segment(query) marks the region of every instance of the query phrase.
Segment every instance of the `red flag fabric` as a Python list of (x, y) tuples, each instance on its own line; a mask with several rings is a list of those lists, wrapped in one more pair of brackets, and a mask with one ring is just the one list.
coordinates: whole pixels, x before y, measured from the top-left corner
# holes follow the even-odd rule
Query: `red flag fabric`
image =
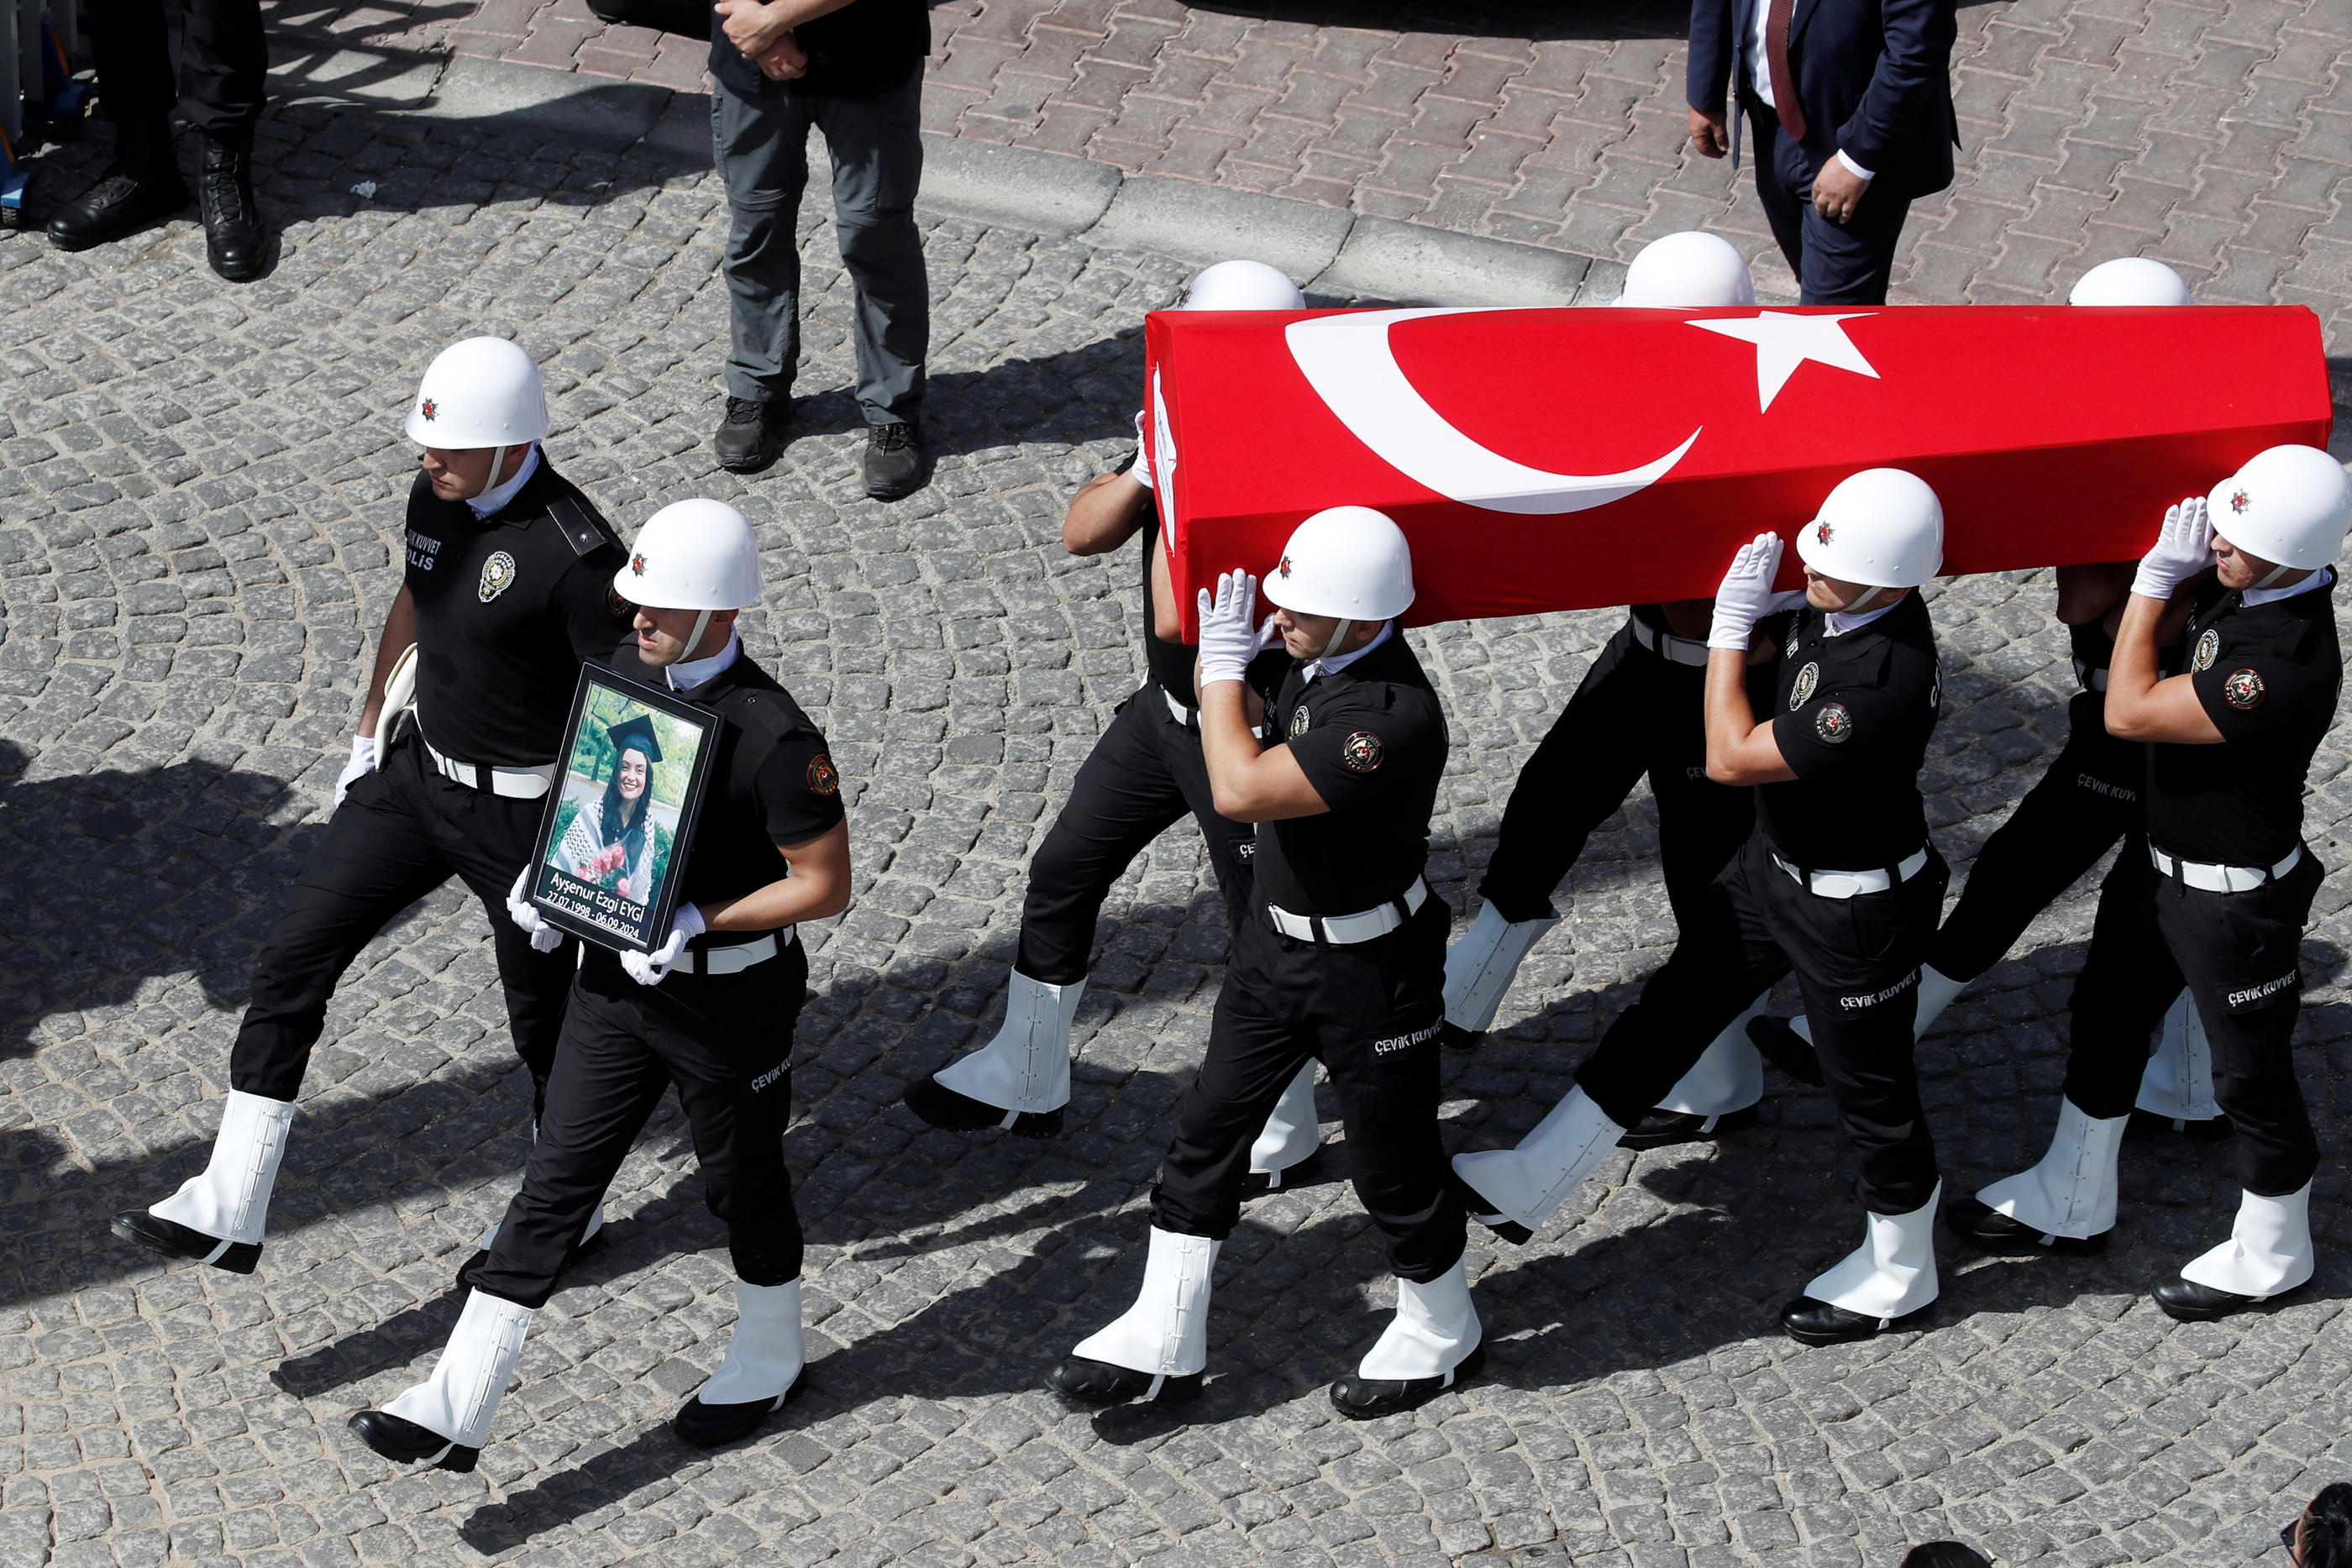
[[(1612, 308), (1153, 313), (1147, 323), (1147, 436), (1179, 600), (1191, 624), (1193, 590), (1234, 566), (1263, 574), (1299, 520), (1331, 505), (1370, 505), (1393, 517), (1412, 541), (1418, 596), (1409, 623), (1709, 596), (1738, 544), (1768, 528), (1792, 536), (1837, 481), (1864, 466), (1902, 466), (1929, 482), (1946, 508), (1948, 574), (2137, 558), (2169, 503), (2210, 487), (2255, 452), (2284, 442), (2325, 445), (2333, 418), (2318, 319), (2304, 308), (1901, 307), (1703, 310)], [(1791, 551), (1780, 585), (1802, 581)]]

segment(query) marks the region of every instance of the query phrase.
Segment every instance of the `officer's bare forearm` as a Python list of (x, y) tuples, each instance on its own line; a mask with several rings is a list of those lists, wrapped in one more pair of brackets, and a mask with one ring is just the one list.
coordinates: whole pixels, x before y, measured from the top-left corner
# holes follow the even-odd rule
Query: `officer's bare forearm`
[(1084, 484), (1071, 499), (1062, 531), (1066, 552), (1083, 557), (1107, 553), (1131, 539), (1150, 517), (1150, 491), (1129, 472), (1098, 476)]
[(1789, 780), (1796, 777), (1784, 761), (1770, 723), (1758, 724), (1746, 687), (1746, 672), (1750, 657), (1748, 650), (1710, 649), (1706, 675), (1704, 708), (1707, 776), (1713, 781), (1736, 787)]
[(2128, 598), (2116, 639), (2105, 706), (2105, 723), (2110, 734), (2125, 740), (2189, 744), (2219, 744), (2224, 739), (2198, 698), (2189, 674), (2161, 678), (2158, 660), (2163, 629), (2171, 609), (2170, 603), (2135, 593)]
[(402, 653), (416, 641), (417, 615), (412, 596), (404, 584), (395, 596), (381, 633), (375, 663), (357, 732), (362, 737), (373, 737), (376, 734), (389, 674)]
[(707, 927), (714, 931), (742, 932), (772, 931), (804, 921), (823, 919), (844, 912), (851, 897), (851, 866), (845, 821), (814, 840), (778, 849), (790, 874), (735, 899), (699, 904)]
[(1200, 687), (1202, 747), (1216, 810), (1230, 821), (1246, 823), (1285, 820), (1326, 813), (1330, 809), (1307, 779), (1287, 746), (1263, 748), (1249, 725), (1248, 687), (1239, 679), (1203, 684)]

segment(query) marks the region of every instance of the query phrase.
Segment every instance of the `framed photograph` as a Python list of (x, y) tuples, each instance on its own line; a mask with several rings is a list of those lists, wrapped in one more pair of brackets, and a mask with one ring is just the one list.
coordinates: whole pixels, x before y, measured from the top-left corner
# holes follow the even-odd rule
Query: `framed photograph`
[(562, 768), (550, 795), (536, 844), (528, 896), (551, 925), (615, 950), (653, 951), (667, 941), (694, 827), (709, 784), (722, 716), (592, 663), (584, 666), (570, 715), (562, 752)]

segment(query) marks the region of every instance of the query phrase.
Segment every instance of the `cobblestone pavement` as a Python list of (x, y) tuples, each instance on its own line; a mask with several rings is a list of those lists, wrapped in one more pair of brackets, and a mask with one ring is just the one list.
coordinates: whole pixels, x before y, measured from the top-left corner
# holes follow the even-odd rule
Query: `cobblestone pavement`
[[(1729, 234), (1759, 259), (1766, 287), (1794, 294), (1745, 174), (1688, 153), (1684, 136), (1685, 0), (940, 0), (924, 110), (928, 130), (1077, 154), (1119, 166), (1623, 260), (1657, 234), (1702, 225)], [(2058, 298), (2086, 267), (2118, 254), (2153, 254), (2177, 266), (2208, 301), (2306, 303), (2322, 315), (2336, 352), (2352, 353), (2352, 9), (2332, 0), (1963, 0), (1954, 66), (1962, 145), (1956, 186), (1914, 208), (1896, 276), (1896, 299), (2013, 304)], [(598, 20), (573, 0), (274, 0), (282, 22), (411, 47), (440, 47), (698, 90), (700, 45)]]
[[(2298, 1305), (2220, 1325), (2175, 1325), (2142, 1292), (2221, 1231), (2233, 1195), (2219, 1150), (2165, 1139), (2127, 1145), (2125, 1228), (2105, 1257), (1952, 1264), (1935, 1326), (1858, 1349), (1804, 1351), (1777, 1334), (1776, 1304), (1856, 1238), (1849, 1172), (1822, 1093), (1777, 1082), (1759, 1124), (1721, 1145), (1614, 1158), (1530, 1248), (1472, 1247), (1493, 1352), (1486, 1375), (1412, 1416), (1350, 1426), (1322, 1395), (1378, 1333), (1391, 1290), (1362, 1213), (1338, 1183), (1256, 1201), (1225, 1252), (1210, 1331), (1216, 1380), (1189, 1413), (1073, 1414), (1037, 1390), (1049, 1364), (1133, 1290), (1149, 1182), (1204, 1034), (1223, 943), (1198, 838), (1172, 832), (1112, 900), (1066, 1137), (1049, 1144), (929, 1132), (896, 1098), (992, 1025), (1026, 856), (1108, 712), (1138, 679), (1130, 556), (1073, 561), (1054, 542), (1066, 491), (1124, 454), (1141, 317), (1181, 281), (1173, 264), (941, 222), (927, 230), (939, 300), (936, 482), (887, 509), (856, 492), (844, 285), (817, 231), (803, 433), (778, 469), (748, 483), (711, 470), (722, 205), (710, 174), (419, 122), (297, 110), (265, 124), (289, 256), (269, 280), (233, 289), (208, 274), (192, 222), (74, 257), (19, 235), (0, 247), (0, 809), (15, 912), (0, 1006), (0, 1564), (1891, 1564), (1905, 1542), (1961, 1534), (2011, 1563), (2246, 1562), (2319, 1483), (2345, 1474), (2352, 1242), (2336, 1165), (2319, 1178), (2322, 1275)], [(105, 1236), (104, 1217), (165, 1194), (203, 1159), (253, 946), (324, 811), (391, 568), (411, 455), (394, 414), (435, 348), (481, 329), (514, 331), (550, 368), (558, 459), (626, 528), (687, 493), (733, 498), (755, 518), (777, 587), (749, 638), (829, 728), (852, 800), (857, 904), (822, 933), (794, 1067), (814, 1363), (810, 1393), (757, 1439), (712, 1456), (679, 1448), (663, 1420), (714, 1364), (732, 1301), (676, 1111), (653, 1125), (614, 1189), (612, 1239), (550, 1303), (476, 1475), (396, 1474), (348, 1437), (343, 1417), (416, 1379), (455, 1320), (452, 1270), (509, 1196), (530, 1134), (478, 910), (444, 892), (362, 953), (318, 1052), (258, 1274), (165, 1267)], [(1605, 827), (1488, 1045), (1448, 1061), (1448, 1140), (1492, 1145), (1528, 1127), (1671, 938), (1646, 796)], [(2044, 580), (1957, 580), (1937, 597), (1950, 709), (1927, 774), (1938, 841), (1959, 866), (2055, 749), (2071, 679)], [(2062, 1005), (2089, 922), (2080, 896), (2060, 904), (1919, 1051), (1954, 1190), (2027, 1162), (2053, 1114)], [(1460, 910), (1513, 774), (1613, 622), (1591, 614), (1442, 627), (1416, 634), (1454, 714), (1457, 747), (1436, 826), (1435, 882)], [(2331, 1152), (2352, 1114), (2346, 893), (2331, 885), (2306, 950), (2305, 1077)], [(2311, 800), (2313, 842), (2338, 868), (2352, 795), (2331, 747)]]

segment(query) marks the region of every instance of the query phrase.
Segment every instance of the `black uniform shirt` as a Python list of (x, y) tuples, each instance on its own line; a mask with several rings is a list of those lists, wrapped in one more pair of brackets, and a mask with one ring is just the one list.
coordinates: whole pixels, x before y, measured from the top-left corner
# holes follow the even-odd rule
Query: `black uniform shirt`
[(1424, 868), (1431, 815), (1448, 753), (1442, 706), (1402, 634), (1391, 629), (1387, 641), (1338, 672), (1307, 682), (1295, 663), (1269, 709), (1273, 737), (1289, 747), (1307, 778), (1331, 810), (1325, 814), (1257, 824), (1254, 862), (1256, 891), (1262, 898), (1293, 914), (1320, 915), (1354, 915), (1402, 897)]
[[(709, 789), (688, 850), (680, 902), (699, 904), (738, 898), (772, 883), (786, 873), (777, 846), (801, 844), (824, 834), (844, 819), (838, 779), (823, 734), (774, 678), (741, 653), (719, 674), (683, 694), (684, 700), (725, 716)], [(667, 689), (667, 671), (645, 665), (631, 637), (612, 653), (610, 664), (621, 674)], [(760, 933), (730, 931), (695, 939), (696, 948), (756, 940)]]
[(1878, 619), (1836, 637), (1827, 636), (1824, 613), (1808, 605), (1798, 610), (1787, 625), (1775, 676), (1774, 735), (1795, 779), (1758, 787), (1759, 828), (1783, 859), (1804, 869), (1851, 871), (1893, 867), (1927, 845), (1927, 825), (1916, 778), (1940, 707), (1937, 659), (1928, 612), (1916, 591)]
[(930, 47), (928, 5), (921, 0), (851, 0), (851, 4), (794, 28), (794, 39), (810, 57), (805, 76), (787, 81), (772, 81), (725, 36), (724, 18), (712, 17), (709, 63), (711, 73), (743, 98), (772, 96), (869, 98), (904, 85), (920, 67)]
[(536, 767), (555, 762), (582, 660), (604, 656), (635, 613), (612, 592), (612, 579), (628, 559), (619, 539), (585, 497), (554, 473), (542, 452), (537, 472), (499, 512), (478, 520), (465, 501), (442, 502), (420, 472), (407, 507), (405, 583), (418, 612), (417, 714), (425, 737), (445, 756), (480, 766)]
[(2248, 867), (2275, 865), (2301, 842), (2303, 789), (2311, 758), (2333, 721), (2342, 674), (2331, 580), (2327, 586), (2250, 609), (2242, 605), (2240, 593), (2215, 586), (2200, 595), (2179, 653), (2204, 710), (2225, 738), (2222, 745), (2149, 744), (2147, 805), (2150, 836), (2156, 846), (2186, 860)]

